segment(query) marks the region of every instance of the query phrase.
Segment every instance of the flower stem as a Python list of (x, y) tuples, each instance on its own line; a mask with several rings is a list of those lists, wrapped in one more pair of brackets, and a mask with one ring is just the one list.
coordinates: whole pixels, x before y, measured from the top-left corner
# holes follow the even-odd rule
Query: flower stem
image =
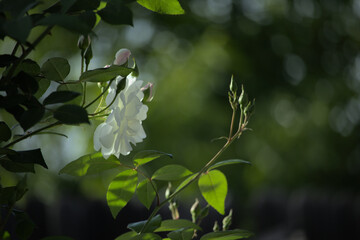
[(85, 106), (84, 107), (85, 109), (92, 105), (94, 103), (101, 97), (104, 95), (110, 86), (112, 82), (114, 79), (112, 80), (110, 80), (109, 84), (108, 84), (100, 95), (95, 98), (95, 99)]

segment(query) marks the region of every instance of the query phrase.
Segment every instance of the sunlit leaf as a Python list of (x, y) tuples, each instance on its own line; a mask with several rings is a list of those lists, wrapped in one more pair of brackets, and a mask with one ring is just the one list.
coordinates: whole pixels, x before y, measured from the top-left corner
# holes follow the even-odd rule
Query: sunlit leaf
[(97, 12), (101, 17), (101, 19), (110, 24), (116, 25), (125, 24), (133, 26), (133, 15), (130, 9), (125, 5), (123, 0), (109, 0), (105, 8), (104, 8), (98, 12)]
[(131, 231), (126, 233), (125, 233), (117, 237), (115, 240), (129, 240), (133, 237), (137, 236), (137, 233), (133, 231)]
[(49, 96), (44, 99), (43, 104), (45, 105), (58, 103), (62, 103), (67, 102), (77, 97), (82, 94), (77, 92), (67, 91), (55, 91), (57, 92), (52, 92)]
[(153, 233), (142, 233), (144, 234), (137, 235), (131, 238), (130, 240), (159, 240), (163, 239), (158, 235)]
[(153, 187), (153, 186), (148, 179), (144, 179), (143, 181), (139, 182), (136, 193), (138, 198), (143, 205), (148, 209), (149, 209), (156, 196), (156, 193)]
[(134, 165), (137, 166), (143, 165), (152, 161), (162, 156), (167, 156), (171, 158), (173, 157), (172, 155), (167, 153), (151, 150), (147, 150), (139, 152), (133, 157)]
[(109, 169), (119, 168), (121, 165), (120, 161), (114, 156), (112, 155), (107, 159), (103, 158), (101, 152), (85, 155), (69, 163), (63, 168), (59, 171), (59, 174), (66, 174), (74, 176), (83, 176), (87, 175), (98, 174), (104, 171), (111, 170)]
[(133, 70), (133, 69), (122, 66), (113, 65), (107, 68), (99, 68), (94, 70), (90, 70), (83, 73), (80, 77), (80, 81), (93, 82), (106, 82), (120, 75), (120, 76), (125, 77), (130, 74)]
[(254, 235), (250, 232), (246, 230), (234, 229), (236, 230), (229, 230), (225, 231), (213, 232), (203, 235), (200, 239), (201, 240), (232, 240), (248, 238)]
[(159, 169), (153, 174), (152, 179), (168, 181), (172, 181), (180, 179), (189, 175), (193, 173), (186, 168), (180, 165), (174, 165), (176, 164), (173, 165), (167, 165)]
[[(156, 215), (156, 216), (152, 218), (143, 232), (144, 233), (155, 232), (153, 231), (160, 227), (162, 219), (160, 215)], [(138, 233), (141, 231), (145, 224), (146, 224), (147, 220), (143, 221), (141, 221), (133, 223), (128, 224), (128, 228)]]
[(10, 129), (5, 122), (1, 121), (0, 122), (0, 142), (7, 141), (10, 139), (12, 134)]
[(113, 217), (115, 218), (120, 211), (128, 202), (132, 197), (136, 189), (138, 177), (137, 178), (137, 173), (134, 169), (129, 169), (118, 174), (112, 181), (109, 186), (107, 193), (107, 203), (111, 211)]
[(75, 105), (64, 105), (55, 110), (54, 114), (54, 118), (60, 121), (65, 124), (71, 124), (69, 125), (75, 124), (86, 123), (90, 124), (88, 117), (87, 111), (83, 108), (79, 106)]
[(161, 226), (154, 231), (156, 232), (160, 232), (173, 231), (182, 228), (189, 228), (198, 230), (202, 231), (201, 227), (190, 221), (185, 219), (178, 219), (176, 220), (165, 220), (161, 222)]
[(175, 15), (184, 14), (185, 12), (181, 6), (178, 0), (137, 0), (138, 3), (144, 7), (152, 11), (163, 14)]
[(227, 181), (225, 175), (221, 172), (217, 170), (213, 170), (211, 171), (206, 173), (202, 175), (199, 179), (198, 183), (200, 191), (203, 196), (210, 206), (211, 206), (221, 214), (224, 215), (225, 213), (225, 200), (227, 193)]
[(181, 182), (177, 188), (176, 188), (175, 192), (179, 191), (181, 189), (185, 186), (196, 177), (197, 173), (196, 173), (194, 174), (193, 174), (188, 177), (182, 182)]
[(234, 164), (247, 164), (251, 165), (251, 163), (247, 161), (238, 159), (231, 159), (229, 160), (221, 161), (217, 163), (216, 163), (208, 169), (210, 170), (223, 166)]
[(48, 80), (57, 81), (62, 81), (66, 78), (70, 71), (70, 66), (67, 60), (63, 58), (57, 57), (49, 59), (42, 65), (41, 71)]

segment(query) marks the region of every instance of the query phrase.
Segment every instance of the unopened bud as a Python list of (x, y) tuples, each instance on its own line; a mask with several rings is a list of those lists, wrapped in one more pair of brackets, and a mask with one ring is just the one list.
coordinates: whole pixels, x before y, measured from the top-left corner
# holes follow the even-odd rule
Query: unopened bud
[(118, 77), (121, 78), (117, 84), (116, 93), (117, 94), (118, 94), (125, 88), (126, 84), (126, 78)]
[(239, 97), (238, 102), (241, 108), (243, 108), (244, 105), (245, 107), (248, 103), (248, 98), (246, 93), (245, 93), (243, 85), (242, 86), (242, 91)]
[(169, 181), (168, 186), (166, 189), (165, 194), (165, 198), (168, 199), (171, 194), (171, 190), (172, 186), (170, 182)]
[(217, 221), (215, 221), (213, 228), (213, 232), (218, 232), (220, 229), (220, 227)]
[(130, 50), (126, 49), (127, 48), (123, 48), (121, 49), (116, 53), (114, 62), (112, 63), (115, 65), (123, 65), (127, 63), (129, 58), (131, 54)]
[(224, 231), (228, 230), (232, 222), (232, 211), (233, 213), (232, 208), (229, 213), (225, 218), (224, 216), (222, 223), (223, 227), (223, 231)]
[(235, 95), (236, 95), (236, 92), (238, 88), (236, 82), (235, 83), (234, 79), (232, 74), (230, 83), (229, 87), (231, 92)]
[(78, 48), (82, 50), (83, 53), (89, 45), (91, 41), (90, 37), (88, 36), (81, 35), (78, 40), (77, 47), (78, 45)]
[(143, 98), (142, 102), (151, 102), (153, 98), (153, 85), (152, 83), (148, 83), (148, 84), (141, 88), (141, 90), (144, 94), (144, 98)]
[(196, 223), (197, 217), (198, 219), (198, 214), (200, 210), (199, 202), (197, 198), (196, 198), (194, 203), (191, 208), (190, 211), (192, 218), (192, 222), (195, 223)]
[(92, 49), (92, 47), (90, 43), (89, 45), (86, 49), (84, 55), (85, 60), (85, 64), (88, 66), (93, 56)]

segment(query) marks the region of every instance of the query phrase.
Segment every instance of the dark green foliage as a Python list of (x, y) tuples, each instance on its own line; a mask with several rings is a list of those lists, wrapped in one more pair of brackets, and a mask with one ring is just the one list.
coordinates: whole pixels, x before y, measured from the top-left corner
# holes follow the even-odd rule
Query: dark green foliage
[(77, 124), (86, 123), (90, 124), (88, 117), (87, 111), (83, 108), (79, 106), (75, 105), (64, 105), (60, 107), (54, 112), (54, 118), (65, 124), (69, 124), (72, 125)]

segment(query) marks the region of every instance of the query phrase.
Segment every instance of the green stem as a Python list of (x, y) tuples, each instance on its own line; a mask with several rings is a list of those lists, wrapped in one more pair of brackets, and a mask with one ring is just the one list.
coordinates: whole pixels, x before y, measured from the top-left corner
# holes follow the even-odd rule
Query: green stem
[(103, 109), (95, 113), (91, 114), (88, 115), (95, 116), (101, 113), (102, 112), (104, 112), (106, 110), (115, 102), (117, 95), (115, 95), (111, 103)]
[(231, 121), (229, 135), (229, 140), (232, 136), (232, 135), (234, 123), (236, 110), (237, 109), (233, 108)]
[(58, 121), (56, 122), (55, 122), (51, 124), (38, 129), (23, 136), (15, 140), (4, 146), (4, 148), (7, 148), (25, 139), (42, 131), (61, 124), (62, 123)]

